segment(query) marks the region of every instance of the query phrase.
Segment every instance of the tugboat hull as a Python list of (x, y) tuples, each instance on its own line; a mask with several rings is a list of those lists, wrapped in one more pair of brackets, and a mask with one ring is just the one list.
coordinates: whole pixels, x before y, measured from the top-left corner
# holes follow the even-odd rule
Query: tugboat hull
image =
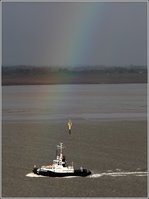
[(44, 171), (39, 168), (34, 168), (33, 170), (33, 174), (34, 173), (38, 175), (40, 175), (52, 177), (58, 177), (73, 176), (79, 176), (83, 177), (87, 176), (91, 174), (91, 171), (90, 171), (86, 169), (79, 169), (73, 170), (75, 171), (71, 173), (67, 172), (69, 173), (65, 172), (67, 173), (54, 172), (49, 170)]

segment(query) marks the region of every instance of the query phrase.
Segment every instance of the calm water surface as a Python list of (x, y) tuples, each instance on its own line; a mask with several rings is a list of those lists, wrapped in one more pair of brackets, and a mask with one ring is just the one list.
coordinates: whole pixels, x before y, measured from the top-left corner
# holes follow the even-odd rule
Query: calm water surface
[(147, 84), (109, 84), (101, 85), (97, 85), (46, 85), (38, 86), (40, 85), (26, 86), (4, 86), (2, 91), (3, 93), (3, 101), (2, 105), (3, 111), (3, 120), (32, 120), (36, 121), (41, 120), (65, 120), (69, 118), (76, 119), (108, 119), (125, 119), (123, 118), (132, 119), (146, 119), (147, 99)]

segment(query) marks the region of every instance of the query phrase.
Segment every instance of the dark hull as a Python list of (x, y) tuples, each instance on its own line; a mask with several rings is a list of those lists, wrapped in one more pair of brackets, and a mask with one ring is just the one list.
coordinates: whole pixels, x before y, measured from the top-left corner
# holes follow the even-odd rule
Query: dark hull
[(33, 171), (35, 174), (40, 175), (52, 177), (58, 177), (73, 176), (79, 176), (83, 177), (87, 176), (91, 174), (91, 171), (90, 171), (86, 169), (78, 169), (73, 171), (75, 172), (71, 173), (60, 173), (49, 171), (44, 171), (38, 170), (40, 171), (36, 170), (39, 168), (34, 168)]

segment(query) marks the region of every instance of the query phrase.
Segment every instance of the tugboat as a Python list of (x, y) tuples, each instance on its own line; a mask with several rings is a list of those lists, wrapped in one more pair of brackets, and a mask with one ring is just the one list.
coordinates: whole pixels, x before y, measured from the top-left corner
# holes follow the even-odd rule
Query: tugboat
[(33, 172), (34, 174), (46, 176), (55, 177), (75, 176), (80, 176), (84, 177), (90, 175), (91, 173), (91, 171), (80, 167), (80, 169), (74, 169), (73, 164), (73, 162), (71, 166), (67, 166), (65, 156), (63, 154), (63, 143), (60, 143), (60, 145), (57, 145), (56, 155), (56, 159), (54, 161), (53, 159), (53, 164), (46, 166), (36, 167), (36, 165), (34, 165)]

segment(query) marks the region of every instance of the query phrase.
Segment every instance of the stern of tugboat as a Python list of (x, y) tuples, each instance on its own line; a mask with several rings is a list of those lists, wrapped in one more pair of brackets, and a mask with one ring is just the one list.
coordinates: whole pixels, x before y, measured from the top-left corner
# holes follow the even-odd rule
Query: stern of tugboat
[(89, 175), (91, 175), (91, 171), (86, 169), (81, 169), (83, 168), (79, 169), (76, 169), (74, 172), (75, 177), (76, 176), (80, 176), (85, 177)]

